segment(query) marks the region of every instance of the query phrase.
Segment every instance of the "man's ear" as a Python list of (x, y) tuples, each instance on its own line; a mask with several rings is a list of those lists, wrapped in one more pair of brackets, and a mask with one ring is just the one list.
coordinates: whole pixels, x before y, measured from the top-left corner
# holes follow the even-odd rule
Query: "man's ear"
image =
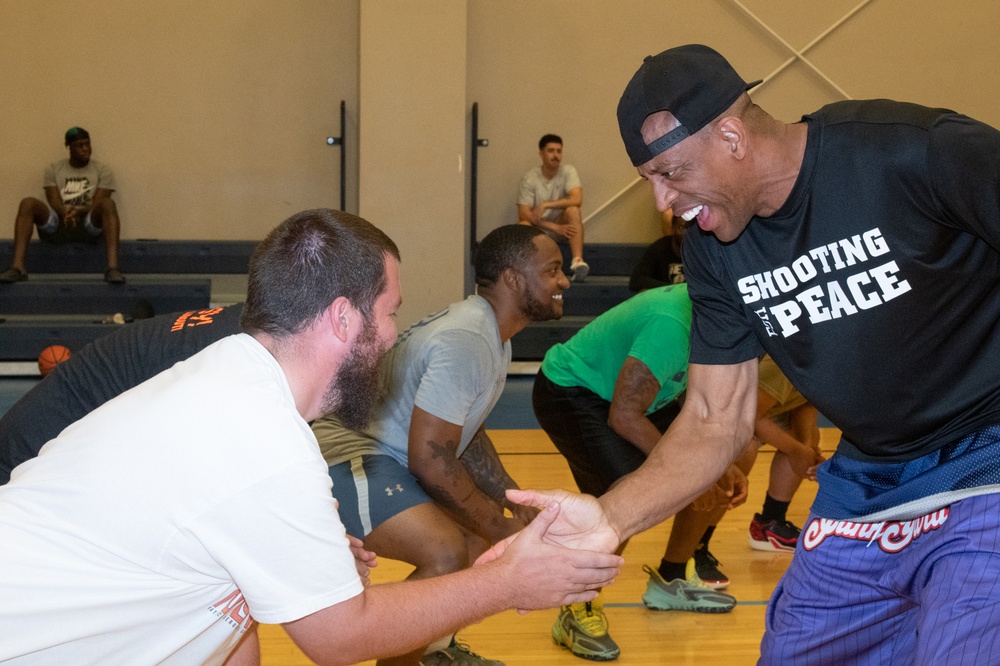
[(325, 312), (325, 317), (332, 332), (341, 341), (346, 342), (349, 338), (351, 326), (357, 318), (357, 312), (346, 297), (341, 296), (334, 300)]
[(523, 277), (520, 272), (512, 267), (505, 267), (502, 272), (500, 279), (507, 288), (515, 292), (519, 292), (523, 283)]
[(736, 116), (729, 116), (720, 120), (715, 129), (717, 137), (726, 144), (727, 150), (731, 154), (738, 159), (742, 159), (746, 155), (747, 147), (747, 128), (741, 119)]

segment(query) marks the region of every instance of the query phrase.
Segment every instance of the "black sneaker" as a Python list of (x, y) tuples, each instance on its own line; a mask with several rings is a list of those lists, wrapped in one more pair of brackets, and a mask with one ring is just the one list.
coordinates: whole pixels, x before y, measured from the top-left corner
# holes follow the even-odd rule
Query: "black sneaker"
[(730, 581), (728, 578), (718, 567), (720, 563), (711, 553), (706, 547), (697, 549), (694, 554), (695, 565), (698, 576), (706, 586), (712, 589), (720, 590), (729, 587)]
[(0, 274), (0, 283), (12, 283), (27, 280), (28, 276), (27, 273), (15, 267), (12, 267)]
[(126, 279), (123, 273), (117, 268), (108, 268), (104, 275), (104, 280), (109, 283), (114, 284), (122, 284), (126, 282)]
[(749, 528), (749, 536), (748, 541), (751, 548), (755, 550), (773, 552), (794, 552), (801, 530), (789, 521), (766, 520), (759, 514), (755, 514)]

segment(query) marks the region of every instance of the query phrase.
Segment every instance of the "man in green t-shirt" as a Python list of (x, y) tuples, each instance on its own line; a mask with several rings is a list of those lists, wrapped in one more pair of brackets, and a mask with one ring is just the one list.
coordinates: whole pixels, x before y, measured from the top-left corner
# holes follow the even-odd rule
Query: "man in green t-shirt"
[[(565, 343), (554, 346), (546, 354), (533, 389), (533, 407), (539, 423), (566, 458), (580, 491), (600, 497), (620, 478), (638, 468), (680, 411), (679, 402), (687, 384), (691, 306), (685, 283), (646, 290), (600, 316)], [(699, 576), (696, 554), (704, 567), (714, 569), (716, 563), (705, 546), (698, 548), (715, 512), (696, 510), (694, 503), (677, 514), (663, 560), (658, 568), (644, 567), (650, 577), (642, 601), (653, 610), (683, 610), (712, 613), (729, 612), (737, 602), (733, 597), (710, 588)], [(619, 648), (607, 633), (607, 621), (599, 604), (592, 602), (563, 607), (553, 630), (553, 640), (586, 659), (608, 660), (618, 657)], [(739, 469), (732, 468), (725, 483), (735, 485), (732, 499), (712, 490), (698, 502), (698, 509), (715, 509), (720, 503), (736, 505), (746, 499), (746, 479)], [(726, 580), (717, 570), (710, 578)]]

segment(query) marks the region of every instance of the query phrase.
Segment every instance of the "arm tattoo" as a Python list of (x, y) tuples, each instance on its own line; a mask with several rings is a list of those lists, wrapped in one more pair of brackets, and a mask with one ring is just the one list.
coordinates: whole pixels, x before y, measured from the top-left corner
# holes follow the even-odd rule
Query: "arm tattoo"
[(614, 402), (618, 403), (624, 408), (640, 413), (644, 413), (654, 401), (661, 388), (660, 384), (646, 365), (641, 362), (626, 363), (623, 367), (624, 373), (618, 380), (615, 390)]
[[(416, 477), (421, 486), (435, 502), (452, 514), (458, 522), (471, 531), (486, 537), (491, 537), (491, 533), (501, 527), (503, 518), (502, 503), (499, 507), (492, 503), (492, 496), (479, 488), (477, 479), (469, 473), (466, 467), (456, 456), (457, 444), (454, 440), (448, 439), (442, 443), (428, 438), (426, 444), (430, 453), (429, 459), (434, 469), (429, 475)], [(474, 499), (477, 495), (483, 499)]]
[(490, 439), (484, 430), (480, 429), (459, 459), (478, 488), (486, 495), (502, 505), (506, 500), (505, 489), (518, 487), (506, 471)]
[(456, 456), (457, 445), (449, 439), (445, 444), (440, 444), (432, 440), (428, 440), (427, 444), (432, 453), (431, 456), (432, 460), (441, 460), (443, 464), (443, 472), (445, 476), (453, 480), (457, 479), (459, 472), (459, 462)]
[(423, 489), (443, 508), (455, 516), (459, 523), (472, 531), (484, 535), (483, 526), (488, 525), (495, 529), (501, 525), (501, 514), (494, 512), (484, 513), (472, 511), (461, 501), (453, 496), (448, 490), (439, 485), (422, 485)]

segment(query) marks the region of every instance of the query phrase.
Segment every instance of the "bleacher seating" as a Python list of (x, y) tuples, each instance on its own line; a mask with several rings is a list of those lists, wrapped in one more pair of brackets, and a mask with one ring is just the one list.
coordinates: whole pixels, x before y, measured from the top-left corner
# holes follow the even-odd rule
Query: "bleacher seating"
[[(124, 274), (246, 274), (249, 259), (258, 241), (187, 241), (165, 240), (122, 240), (119, 250), (119, 265)], [(26, 259), (26, 269), (31, 276), (37, 273), (103, 273), (107, 265), (103, 248), (82, 244), (55, 245), (36, 240), (30, 244)], [(0, 266), (9, 267), (13, 251), (13, 240), (0, 240)]]
[(126, 284), (108, 284), (98, 275), (91, 277), (65, 277), (55, 274), (33, 274), (28, 281), (0, 286), (0, 311), (5, 315), (38, 315), (71, 314), (91, 315), (120, 313), (130, 313), (139, 301), (145, 301), (157, 314), (208, 306), (211, 294), (211, 279), (168, 275), (164, 276), (130, 275)]
[[(172, 241), (139, 240), (121, 242), (119, 265), (128, 278), (126, 284), (108, 284), (102, 280), (105, 258), (103, 248), (74, 244), (57, 246), (38, 241), (31, 242), (27, 257), (28, 280), (12, 284), (0, 284), (0, 362), (34, 360), (41, 350), (53, 344), (62, 344), (73, 350), (113, 330), (116, 324), (108, 323), (116, 312), (128, 318), (149, 307), (157, 314), (209, 307), (212, 291), (211, 274), (244, 274), (257, 241)], [(10, 266), (13, 241), (4, 239), (0, 244), (0, 266)]]
[[(65, 344), (72, 349), (112, 330), (114, 325), (100, 323), (114, 312), (130, 313), (137, 299), (149, 300), (157, 313), (208, 307), (211, 288), (209, 279), (186, 278), (181, 275), (244, 274), (257, 241), (191, 241), (127, 240), (120, 245), (120, 267), (129, 279), (125, 285), (108, 285), (102, 281), (104, 256), (102, 248), (79, 245), (55, 246), (33, 240), (27, 256), (28, 281), (0, 287), (0, 331), (0, 361), (33, 359), (46, 345)], [(595, 317), (628, 298), (628, 276), (647, 245), (643, 244), (591, 244), (586, 247), (586, 257), (592, 271), (584, 283), (574, 283), (564, 296), (564, 316), (560, 321), (534, 323), (513, 337), (512, 342), (514, 361), (539, 361), (550, 346), (565, 341)], [(9, 266), (12, 252), (12, 240), (0, 240), (0, 266)], [(565, 265), (569, 266), (568, 247), (562, 244)]]

